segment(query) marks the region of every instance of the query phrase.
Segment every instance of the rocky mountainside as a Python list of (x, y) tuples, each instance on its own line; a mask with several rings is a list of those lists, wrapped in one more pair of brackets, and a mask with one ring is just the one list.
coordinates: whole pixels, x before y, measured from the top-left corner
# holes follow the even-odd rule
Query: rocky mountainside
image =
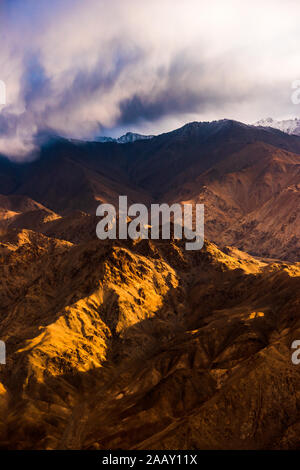
[[(0, 159), (1, 194), (0, 199), (0, 340), (6, 343), (7, 363), (0, 366), (0, 448), (6, 449), (295, 449), (300, 447), (300, 367), (292, 364), (292, 341), (300, 339), (300, 274), (299, 251), (300, 138), (270, 129), (262, 129), (230, 121), (192, 123), (174, 132), (128, 144), (71, 142), (60, 139), (45, 144), (38, 160), (21, 166)], [(130, 202), (204, 202), (206, 212), (206, 243), (201, 251), (185, 251), (185, 240), (101, 241), (97, 239), (95, 209), (99, 202), (117, 203), (120, 194), (127, 194)]]
[[(38, 449), (75, 448), (91, 449), (136, 448), (293, 448), (299, 446), (300, 406), (300, 369), (291, 363), (291, 342), (300, 335), (300, 264), (262, 262), (231, 247), (221, 251), (214, 244), (207, 242), (203, 250), (196, 252), (185, 252), (183, 241), (102, 242), (88, 235), (89, 217), (82, 217), (73, 234), (69, 232), (70, 241), (64, 240), (64, 226), (58, 219), (42, 223), (46, 226), (39, 232), (15, 227), (1, 236), (1, 290), (0, 336), (7, 344), (7, 364), (1, 366), (1, 412), (0, 440), (2, 448)], [(82, 240), (77, 236), (81, 225)], [(51, 237), (47, 227), (52, 226)]]

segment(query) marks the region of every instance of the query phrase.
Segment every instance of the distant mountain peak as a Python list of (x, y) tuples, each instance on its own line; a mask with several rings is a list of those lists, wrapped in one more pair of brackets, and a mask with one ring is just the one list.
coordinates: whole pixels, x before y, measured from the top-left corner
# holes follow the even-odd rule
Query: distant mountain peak
[(147, 140), (151, 139), (155, 136), (153, 135), (144, 135), (136, 133), (131, 132), (127, 132), (127, 133), (118, 138), (106, 137), (98, 137), (96, 140), (99, 142), (105, 142), (103, 143), (112, 142), (121, 144), (130, 143), (140, 140)]
[(283, 120), (277, 120), (270, 117), (267, 117), (269, 118), (259, 120), (254, 124), (255, 126), (264, 127), (269, 127), (277, 129), (288, 134), (291, 134), (300, 135), (300, 119), (298, 118)]
[(153, 135), (144, 135), (136, 133), (128, 132), (127, 133), (117, 139), (117, 142), (120, 143), (125, 143), (134, 142), (138, 140), (148, 140), (153, 138), (155, 136)]

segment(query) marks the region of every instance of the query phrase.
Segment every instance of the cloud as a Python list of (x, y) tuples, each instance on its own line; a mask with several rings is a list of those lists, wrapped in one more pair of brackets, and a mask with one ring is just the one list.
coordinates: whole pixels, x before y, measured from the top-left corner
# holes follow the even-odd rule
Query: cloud
[(0, 36), (1, 44), (0, 77), (7, 85), (7, 105), (0, 107), (0, 152), (19, 159), (26, 158), (36, 145), (36, 136), (44, 131), (55, 132), (67, 137), (92, 138), (101, 132), (112, 135), (129, 130), (154, 133), (167, 130), (191, 120), (204, 120), (228, 117), (249, 122), (268, 115), (279, 117), (297, 114), (298, 110), (290, 102), (290, 84), (298, 78), (297, 61), (300, 32), (297, 22), (300, 7), (297, 1), (266, 0), (263, 5), (257, 0), (217, 0), (209, 3), (197, 0), (154, 0), (147, 2), (135, 0), (54, 0), (50, 2), (43, 0), (2, 0), (0, 10)]

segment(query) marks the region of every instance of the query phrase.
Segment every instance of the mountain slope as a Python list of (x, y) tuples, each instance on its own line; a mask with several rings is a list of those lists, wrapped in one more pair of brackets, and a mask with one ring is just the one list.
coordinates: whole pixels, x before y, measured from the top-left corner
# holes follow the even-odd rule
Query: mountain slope
[(254, 143), (246, 146), (240, 151), (235, 153), (199, 176), (181, 186), (179, 192), (175, 189), (166, 195), (168, 201), (184, 203), (204, 203), (206, 216), (205, 228), (207, 237), (222, 245), (233, 245), (257, 255), (286, 259), (297, 260), (300, 252), (300, 226), (298, 221), (300, 170), (300, 156), (266, 144)]
[[(95, 241), (72, 243), (26, 230), (10, 232), (1, 238), (1, 243), (11, 249), (1, 252), (1, 290), (0, 337), (7, 342), (7, 366), (0, 366), (4, 410), (1, 416), (1, 448), (38, 449), (71, 448), (270, 448), (275, 445), (293, 448), (296, 444), (290, 429), (299, 422), (299, 396), (293, 392), (299, 388), (299, 369), (290, 363), (290, 343), (299, 336), (300, 265), (266, 264), (241, 253), (228, 250), (228, 255), (209, 242), (200, 252), (185, 252), (183, 242), (149, 241), (115, 243)], [(275, 421), (269, 417), (273, 412), (277, 417)]]

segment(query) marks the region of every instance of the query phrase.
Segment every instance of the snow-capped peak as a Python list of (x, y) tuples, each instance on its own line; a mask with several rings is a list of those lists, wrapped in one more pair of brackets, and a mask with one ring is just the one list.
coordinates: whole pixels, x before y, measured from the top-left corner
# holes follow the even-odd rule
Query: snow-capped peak
[(118, 138), (117, 141), (119, 143), (125, 143), (134, 142), (138, 140), (146, 140), (150, 139), (154, 137), (153, 135), (142, 135), (137, 133), (127, 132), (126, 134)]
[(142, 135), (137, 133), (127, 132), (127, 133), (118, 138), (104, 137), (98, 137), (96, 140), (99, 142), (112, 142), (121, 144), (130, 143), (134, 142), (138, 140), (146, 140), (150, 139), (154, 137), (153, 135)]
[(259, 120), (253, 125), (263, 127), (269, 127), (277, 129), (282, 131), (283, 132), (290, 134), (300, 135), (300, 119), (298, 118), (291, 119), (285, 120), (276, 120), (270, 117), (268, 118)]

